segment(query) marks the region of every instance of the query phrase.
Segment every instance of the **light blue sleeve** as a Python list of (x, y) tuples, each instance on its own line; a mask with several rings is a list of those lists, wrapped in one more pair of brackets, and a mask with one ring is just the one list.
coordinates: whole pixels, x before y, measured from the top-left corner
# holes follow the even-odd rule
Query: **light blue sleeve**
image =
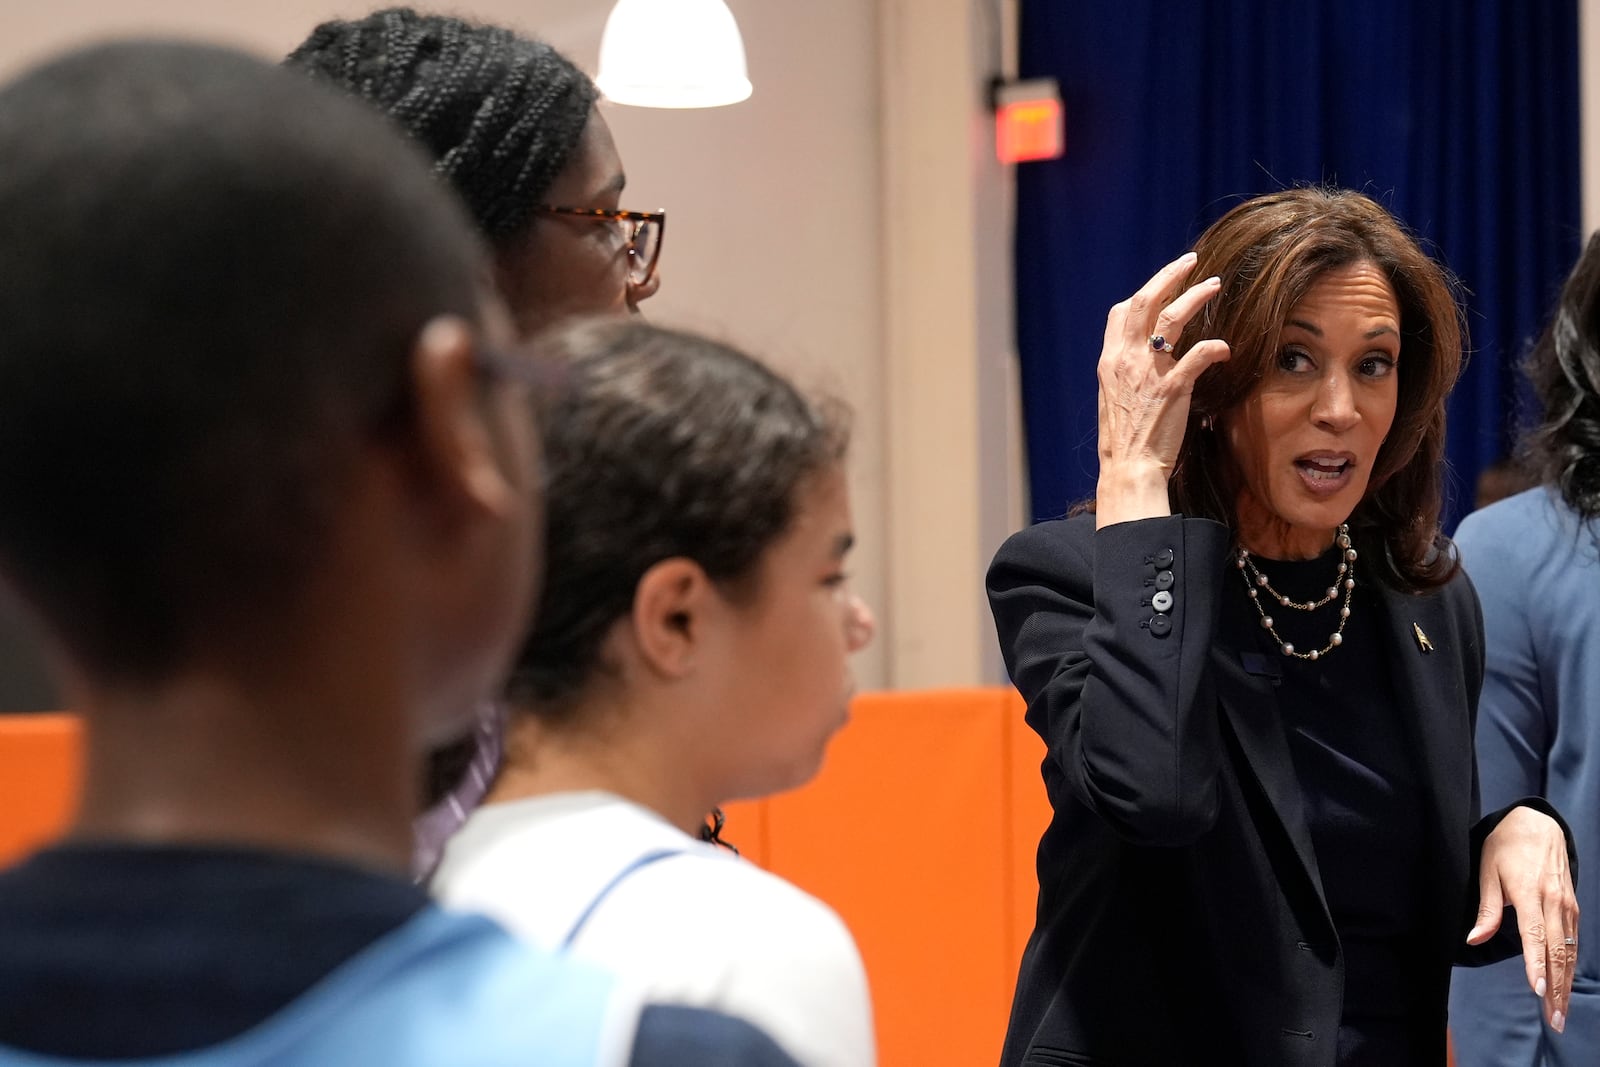
[[(1461, 524), (1455, 539), (1463, 564), (1481, 599), (1485, 624), (1486, 670), (1476, 726), (1476, 741), (1483, 810), (1495, 810), (1522, 797), (1546, 794), (1546, 758), (1553, 724), (1541, 698), (1537, 645), (1533, 638), (1526, 603), (1536, 553), (1529, 551), (1530, 524), (1520, 508), (1509, 502), (1468, 516)], [(1544, 1037), (1540, 1003), (1528, 987), (1522, 957), (1479, 968), (1458, 968), (1453, 972), (1449, 1020), (1459, 1067), (1531, 1067), (1540, 1064)]]
[(1479, 594), (1485, 622), (1486, 669), (1477, 722), (1476, 739), (1483, 809), (1490, 812), (1525, 796), (1547, 794), (1547, 762), (1556, 709), (1544, 707), (1541, 689), (1541, 674), (1528, 601), (1544, 538), (1536, 533), (1533, 518), (1521, 509), (1494, 509), (1467, 516), (1455, 538), (1465, 568)]

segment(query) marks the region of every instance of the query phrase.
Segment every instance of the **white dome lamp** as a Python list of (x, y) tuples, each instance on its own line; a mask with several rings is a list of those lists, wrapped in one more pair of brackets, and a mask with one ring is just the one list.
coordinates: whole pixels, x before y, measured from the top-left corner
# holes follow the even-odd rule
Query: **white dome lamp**
[(737, 103), (752, 95), (743, 44), (736, 21), (723, 0), (618, 0), (608, 18), (601, 41), (596, 82), (607, 98), (619, 104), (664, 108), (705, 108)]

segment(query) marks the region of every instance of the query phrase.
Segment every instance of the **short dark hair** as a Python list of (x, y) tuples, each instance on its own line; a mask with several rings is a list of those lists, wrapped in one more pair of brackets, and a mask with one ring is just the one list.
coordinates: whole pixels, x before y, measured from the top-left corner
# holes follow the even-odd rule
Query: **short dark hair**
[(576, 698), (602, 669), (602, 644), (615, 623), (632, 610), (636, 587), (650, 566), (678, 556), (695, 561), (733, 596), (751, 595), (763, 553), (792, 527), (803, 485), (842, 460), (848, 444), (848, 415), (840, 402), (808, 399), (783, 377), (729, 346), (695, 335), (621, 319), (570, 326), (546, 338), (543, 346), (569, 377), (540, 419), (547, 467), (546, 578), (533, 630), (520, 652), (508, 692), (513, 705), (551, 720), (566, 719)]
[(0, 89), (0, 503), (0, 566), (80, 666), (99, 676), (155, 681), (171, 673), (205, 636), (252, 616), (269, 618), (309, 570), (363, 433), (403, 424), (410, 353), (420, 327), (440, 313), (477, 320), (485, 256), (459, 206), (432, 180), (420, 155), (357, 102), (243, 54), (194, 44), (131, 42), (88, 48), (40, 66)]
[(1563, 288), (1553, 318), (1528, 356), (1525, 366), (1543, 409), (1542, 421), (1529, 432), (1521, 445), (1526, 464), (1540, 481), (1556, 488), (1566, 503), (1586, 520), (1600, 514), (1600, 233), (1591, 237)]
[(590, 78), (549, 45), (504, 28), (449, 16), (420, 14), (409, 7), (382, 9), (359, 20), (332, 20), (322, 23), (284, 60), (376, 105), (431, 154), (437, 172), (458, 190), (483, 233), (501, 247), (521, 234), (582, 136), (598, 93)]
[(1256, 197), (1237, 205), (1204, 232), (1195, 245), (1198, 260), (1191, 277), (1221, 276), (1221, 290), (1184, 332), (1180, 352), (1203, 337), (1227, 340), (1232, 356), (1197, 379), (1185, 441), (1170, 482), (1175, 511), (1235, 525), (1232, 471), (1218, 434), (1203, 430), (1201, 419), (1230, 411), (1256, 389), (1278, 355), (1280, 335), (1292, 309), (1327, 272), (1369, 260), (1391, 284), (1400, 310), (1401, 354), (1396, 419), (1379, 451), (1367, 492), (1348, 521), (1370, 567), (1394, 588), (1418, 590), (1443, 584), (1458, 566), (1440, 531), (1445, 430), (1445, 401), (1461, 370), (1464, 333), (1451, 279), (1389, 211), (1359, 192), (1304, 186)]

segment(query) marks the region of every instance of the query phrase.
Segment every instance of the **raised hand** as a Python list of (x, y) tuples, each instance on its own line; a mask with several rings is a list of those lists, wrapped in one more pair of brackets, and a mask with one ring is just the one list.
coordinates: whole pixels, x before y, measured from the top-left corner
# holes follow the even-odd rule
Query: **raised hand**
[(1098, 371), (1098, 437), (1100, 468), (1096, 497), (1097, 526), (1170, 514), (1167, 484), (1183, 441), (1194, 383), (1207, 368), (1230, 357), (1228, 345), (1219, 339), (1197, 340), (1179, 359), (1175, 358), (1182, 332), (1195, 314), (1220, 290), (1220, 279), (1212, 277), (1183, 290), (1182, 286), (1197, 261), (1192, 251), (1161, 269), (1136, 294), (1110, 309)]

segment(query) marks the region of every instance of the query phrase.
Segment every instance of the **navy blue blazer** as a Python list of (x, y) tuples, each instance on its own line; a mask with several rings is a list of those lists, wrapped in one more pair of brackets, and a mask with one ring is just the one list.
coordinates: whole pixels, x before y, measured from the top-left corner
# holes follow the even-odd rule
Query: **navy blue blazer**
[[(1299, 785), (1269, 680), (1246, 671), (1238, 651), (1218, 644), (1218, 601), (1228, 572), (1229, 530), (1216, 522), (1173, 516), (1094, 528), (1094, 515), (1084, 515), (1023, 529), (1003, 546), (988, 572), (989, 597), (1010, 675), (1028, 703), (1027, 721), (1049, 746), (1042, 770), (1054, 816), (1039, 845), (1037, 921), (1022, 963), (1002, 1060), (1003, 1067), (1074, 1064), (1228, 1064), (1232, 1067), (1333, 1067), (1343, 994), (1343, 966), (1302, 807)], [(1429, 1001), (1438, 1005), (1437, 1063), (1444, 1064), (1449, 967), (1459, 959), (1485, 963), (1520, 951), (1513, 922), (1478, 950), (1463, 943), (1475, 917), (1477, 849), (1502, 812), (1480, 821), (1473, 747), (1474, 716), (1483, 674), (1483, 626), (1476, 595), (1464, 574), (1425, 596), (1381, 590), (1395, 687), (1428, 805), (1431, 924), (1423, 934), (1432, 963)], [(1152, 607), (1159, 572), (1171, 571), (1170, 604)]]

